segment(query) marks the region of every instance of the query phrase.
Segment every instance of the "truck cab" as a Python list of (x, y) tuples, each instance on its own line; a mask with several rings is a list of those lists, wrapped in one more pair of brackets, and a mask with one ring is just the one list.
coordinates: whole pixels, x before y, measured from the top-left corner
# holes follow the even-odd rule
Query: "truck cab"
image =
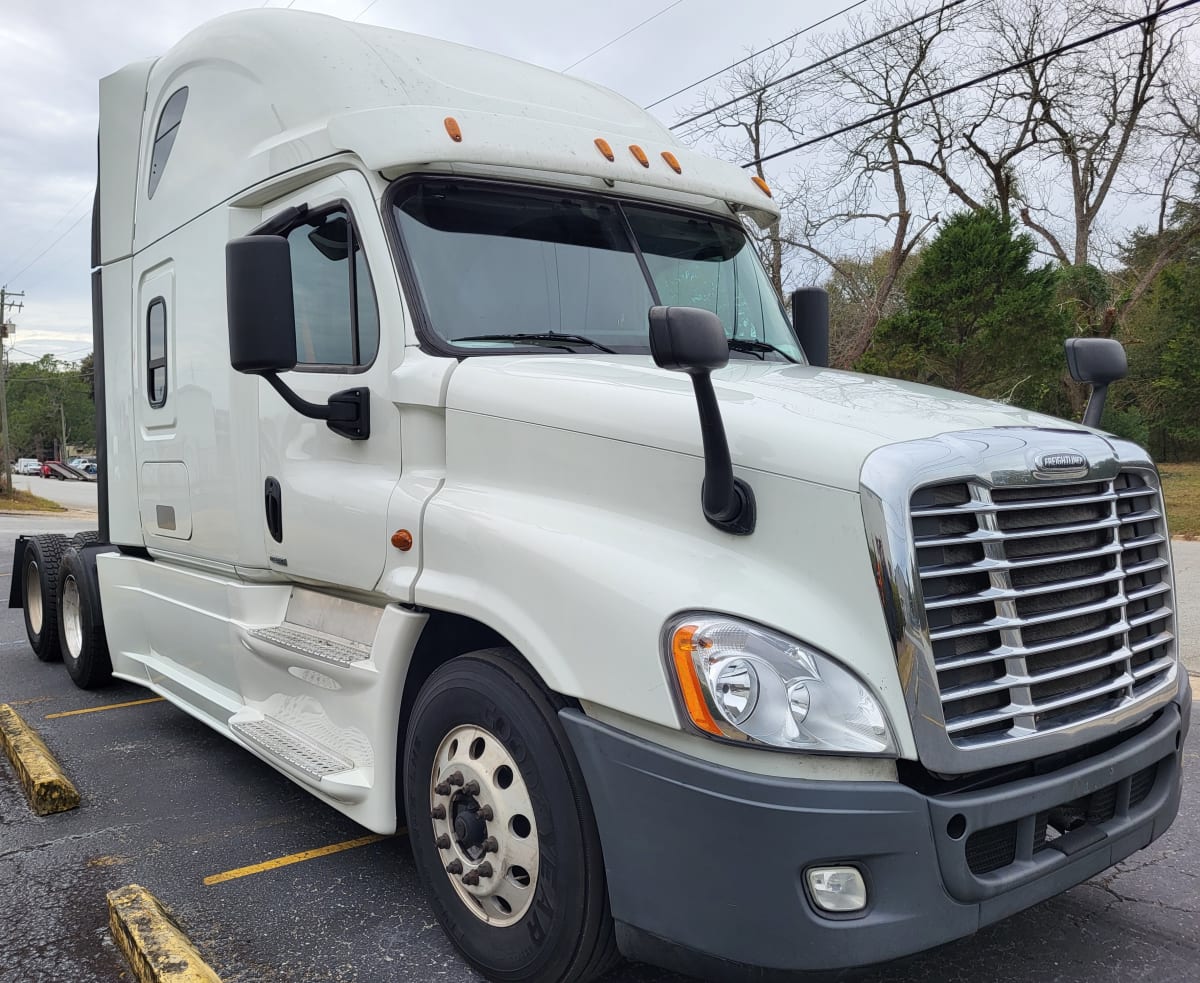
[(61, 562), (103, 628), (101, 643), (65, 630), (52, 604), (62, 544), (34, 536), (17, 558), (31, 640), (88, 686), (117, 675), (162, 695), (375, 832), (406, 828), (436, 915), (467, 959), (489, 978), (566, 982), (598, 977), (618, 955), (714, 974), (836, 968), (890, 959), (962, 936), (1095, 875), (1161, 835), (1176, 814), (1191, 695), (1177, 656), (1169, 541), (1156, 469), (1142, 448), (1093, 428), (958, 394), (814, 365), (760, 266), (750, 232), (779, 216), (769, 188), (734, 165), (702, 157), (628, 100), (593, 84), (453, 44), (290, 10), (232, 13), (194, 31), (168, 53), (103, 79), (93, 248), (101, 524), (95, 543), (74, 543)]

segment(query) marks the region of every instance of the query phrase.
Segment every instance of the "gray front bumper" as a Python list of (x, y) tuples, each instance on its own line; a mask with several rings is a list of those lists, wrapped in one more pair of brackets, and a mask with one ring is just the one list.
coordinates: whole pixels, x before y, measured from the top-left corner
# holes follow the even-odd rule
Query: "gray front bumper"
[[(1168, 704), (1152, 722), (1115, 747), (1057, 770), (972, 792), (930, 797), (898, 783), (787, 780), (731, 771), (636, 738), (568, 709), (560, 714), (584, 773), (603, 845), (611, 904), (622, 951), (632, 958), (724, 978), (760, 978), (763, 970), (820, 970), (862, 965), (907, 955), (953, 940), (1074, 886), (1146, 846), (1165, 831), (1179, 810), (1182, 743), (1189, 724), (1191, 697), (1185, 674), (1178, 701)], [(804, 871), (812, 865), (846, 863), (857, 865), (866, 876), (870, 904), (861, 916), (833, 918), (819, 914), (806, 895)], [(1031, 829), (1037, 814), (1116, 785), (1116, 813), (1033, 851)], [(972, 874), (964, 853), (971, 832), (1016, 823), (1014, 861), (990, 873)], [(1147, 781), (1138, 803), (1130, 804), (1130, 780), (1140, 773)]]

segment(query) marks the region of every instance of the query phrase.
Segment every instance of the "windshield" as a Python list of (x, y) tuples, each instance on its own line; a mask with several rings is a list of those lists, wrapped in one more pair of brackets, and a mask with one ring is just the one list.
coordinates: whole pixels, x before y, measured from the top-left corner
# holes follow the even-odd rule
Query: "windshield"
[[(746, 234), (735, 224), (708, 217), (574, 193), (510, 188), (449, 179), (424, 179), (401, 188), (392, 208), (424, 305), (428, 325), (439, 341), (460, 350), (528, 350), (532, 335), (556, 349), (649, 353), (647, 311), (657, 302), (665, 305), (702, 307), (718, 314), (730, 339), (753, 343), (731, 357), (802, 360), (800, 349)], [(546, 335), (573, 335), (576, 339), (546, 339)]]

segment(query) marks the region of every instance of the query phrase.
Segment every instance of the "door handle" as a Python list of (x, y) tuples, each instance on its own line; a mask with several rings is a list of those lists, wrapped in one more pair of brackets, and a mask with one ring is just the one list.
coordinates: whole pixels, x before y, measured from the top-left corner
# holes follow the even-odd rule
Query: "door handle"
[(283, 539), (283, 531), (281, 487), (278, 481), (272, 477), (268, 477), (265, 482), (265, 510), (267, 526), (272, 537), (276, 542), (281, 543)]

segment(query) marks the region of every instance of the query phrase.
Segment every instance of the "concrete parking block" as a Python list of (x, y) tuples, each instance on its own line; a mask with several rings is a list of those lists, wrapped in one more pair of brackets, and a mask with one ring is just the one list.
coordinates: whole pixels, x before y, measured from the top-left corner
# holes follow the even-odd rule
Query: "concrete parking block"
[(9, 704), (0, 704), (0, 742), (13, 767), (34, 811), (41, 816), (76, 809), (80, 803), (80, 795), (55, 758), (38, 735)]
[(221, 983), (220, 978), (203, 960), (183, 931), (154, 895), (141, 885), (131, 884), (107, 893), (109, 925), (114, 940), (125, 956), (139, 983)]

